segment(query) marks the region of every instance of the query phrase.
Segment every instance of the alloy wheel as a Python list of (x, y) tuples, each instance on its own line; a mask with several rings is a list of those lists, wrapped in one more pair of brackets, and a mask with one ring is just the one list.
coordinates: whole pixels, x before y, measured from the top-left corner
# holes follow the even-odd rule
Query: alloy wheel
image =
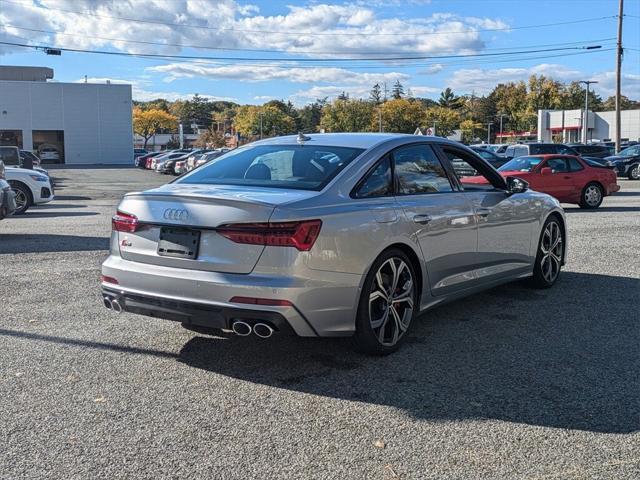
[(25, 208), (26, 208), (28, 201), (26, 194), (22, 190), (18, 189), (17, 189), (15, 190), (14, 191), (15, 195), (15, 199), (17, 210), (17, 211), (21, 211)]
[(640, 165), (637, 165), (631, 170), (630, 175), (631, 179), (636, 180), (640, 179)]
[(369, 316), (371, 328), (379, 343), (384, 346), (394, 346), (407, 331), (413, 315), (414, 303), (414, 291), (415, 287), (411, 270), (405, 261), (397, 257), (391, 257), (382, 264), (376, 273), (372, 286), (369, 298)]
[(547, 224), (541, 240), (540, 248), (542, 255), (540, 261), (541, 272), (545, 280), (550, 284), (554, 282), (560, 271), (562, 261), (563, 249), (563, 242), (562, 233), (557, 222), (552, 221)]
[(589, 185), (585, 190), (584, 195), (584, 199), (586, 204), (592, 207), (599, 205), (602, 195), (601, 191), (599, 187), (595, 185)]

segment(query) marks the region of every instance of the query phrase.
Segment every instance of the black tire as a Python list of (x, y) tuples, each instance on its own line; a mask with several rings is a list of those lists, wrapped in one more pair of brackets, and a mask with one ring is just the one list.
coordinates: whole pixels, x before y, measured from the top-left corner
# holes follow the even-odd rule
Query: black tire
[[(354, 349), (362, 353), (374, 355), (385, 355), (396, 351), (405, 339), (419, 308), (418, 301), (418, 284), (414, 266), (406, 254), (398, 249), (391, 249), (382, 253), (374, 263), (367, 275), (363, 287), (356, 316), (356, 330), (352, 338), (352, 342)], [(370, 317), (371, 308), (377, 311), (380, 317), (372, 321)], [(395, 278), (396, 289), (388, 296)], [(379, 272), (383, 286), (379, 284), (377, 276)], [(374, 327), (373, 323), (381, 322), (379, 327)]]
[(629, 180), (640, 180), (640, 164), (636, 164), (632, 166), (631, 166), (629, 170), (628, 177)]
[[(557, 216), (551, 215), (545, 222), (541, 232), (537, 250), (533, 274), (530, 283), (533, 287), (543, 289), (552, 287), (556, 282), (560, 276), (562, 264), (564, 257), (565, 233)], [(559, 248), (552, 248), (554, 255), (551, 259), (547, 253), (555, 241), (554, 233), (548, 234), (551, 224), (551, 232), (557, 232), (560, 239)], [(549, 266), (558, 270), (552, 270), (549, 276)]]
[(14, 213), (14, 215), (18, 215), (23, 214), (33, 205), (33, 197), (31, 191), (27, 186), (20, 182), (9, 181), (10, 186), (16, 195), (16, 202), (18, 205), (18, 207)]
[(602, 186), (595, 182), (593, 182), (586, 185), (583, 189), (581, 195), (579, 206), (584, 209), (596, 209), (601, 205), (604, 198), (604, 192)]

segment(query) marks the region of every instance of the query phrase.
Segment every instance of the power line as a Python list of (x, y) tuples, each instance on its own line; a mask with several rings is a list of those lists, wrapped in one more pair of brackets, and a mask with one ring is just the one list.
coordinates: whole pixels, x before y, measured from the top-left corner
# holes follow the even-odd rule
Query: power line
[[(300, 51), (288, 52), (284, 50), (262, 49), (237, 48), (231, 47), (217, 47), (211, 46), (170, 43), (155, 42), (139, 40), (129, 40), (76, 33), (71, 33), (30, 28), (5, 23), (0, 25), (1, 26), (27, 31), (41, 33), (51, 35), (59, 35), (76, 37), (86, 39), (93, 39), (113, 42), (137, 44), (165, 47), (189, 48), (206, 50), (227, 51), (240, 51), (266, 53), (272, 53), (314, 55), (328, 54), (333, 55), (340, 55), (350, 52), (327, 51)], [(615, 40), (615, 36), (609, 38), (548, 44), (515, 47), (493, 48), (494, 49), (486, 48), (482, 50), (507, 50), (535, 48), (572, 45), (592, 43)], [(386, 55), (399, 55), (404, 52), (387, 52)], [(386, 59), (386, 57), (380, 57), (380, 59)], [(24, 39), (25, 38), (24, 37), (15, 37)]]
[(290, 58), (286, 59), (276, 58), (224, 57), (204, 56), (157, 54), (140, 54), (125, 52), (116, 52), (112, 51), (79, 49), (17, 43), (0, 41), (0, 44), (5, 45), (32, 48), (37, 50), (52, 49), (69, 52), (109, 55), (116, 56), (160, 58), (165, 59), (209, 60), (220, 61), (249, 62), (271, 61), (316, 63), (333, 62), (378, 61), (434, 60), (441, 59), (484, 57), (514, 55), (532, 53), (552, 52), (574, 50), (592, 50), (601, 48), (601, 45), (587, 46), (562, 47), (522, 51), (467, 54), (432, 56), (378, 57), (362, 58), (346, 58), (324, 59), (300, 58)]
[(311, 32), (289, 31), (260, 30), (214, 27), (199, 25), (173, 23), (154, 20), (147, 20), (125, 17), (97, 14), (97, 13), (58, 8), (53, 8), (29, 4), (12, 0), (0, 0), (0, 2), (19, 5), (26, 7), (41, 9), (51, 11), (55, 11), (99, 18), (105, 18), (147, 24), (151, 24), (182, 28), (188, 28), (245, 33), (289, 35), (326, 36), (358, 36), (362, 37), (377, 36), (406, 36), (445, 35), (463, 33), (506, 31), (537, 28), (541, 28), (598, 21), (617, 18), (617, 15), (609, 16), (594, 17), (576, 20), (533, 25), (528, 25), (517, 27), (512, 27), (450, 31), (426, 32), (400, 33), (396, 32), (392, 33), (328, 32)]

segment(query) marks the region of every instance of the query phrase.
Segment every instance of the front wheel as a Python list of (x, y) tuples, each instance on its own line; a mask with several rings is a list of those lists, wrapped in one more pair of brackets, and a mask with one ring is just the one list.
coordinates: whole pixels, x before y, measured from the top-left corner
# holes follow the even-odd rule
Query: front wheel
[(640, 178), (640, 164), (635, 164), (637, 165), (632, 166), (628, 174), (628, 178), (631, 180), (639, 180)]
[(362, 291), (356, 318), (356, 331), (353, 337), (353, 343), (356, 350), (367, 354), (382, 355), (390, 353), (396, 350), (404, 339), (418, 308), (418, 298), (416, 277), (412, 263), (405, 253), (400, 250), (392, 249), (385, 252), (375, 261), (366, 277)]
[(546, 220), (542, 230), (535, 262), (533, 277), (531, 282), (534, 287), (541, 288), (550, 288), (557, 280), (560, 274), (564, 252), (564, 234), (557, 217), (553, 216)]
[(588, 183), (584, 188), (581, 194), (581, 199), (579, 205), (581, 208), (588, 209), (593, 209), (597, 208), (601, 205), (604, 196), (602, 187), (596, 183)]
[(13, 215), (19, 215), (25, 213), (33, 203), (32, 196), (31, 192), (28, 187), (20, 183), (10, 182), (11, 187), (15, 194), (16, 210)]

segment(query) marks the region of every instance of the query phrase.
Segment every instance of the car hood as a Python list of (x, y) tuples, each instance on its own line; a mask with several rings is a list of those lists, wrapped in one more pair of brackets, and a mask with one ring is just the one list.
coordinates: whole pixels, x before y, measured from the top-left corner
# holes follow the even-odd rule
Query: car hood
[[(19, 174), (30, 175), (34, 174), (34, 170), (21, 168), (18, 167), (6, 166), (5, 170), (7, 174), (11, 173), (15, 174)], [(39, 173), (41, 172), (36, 172)]]

